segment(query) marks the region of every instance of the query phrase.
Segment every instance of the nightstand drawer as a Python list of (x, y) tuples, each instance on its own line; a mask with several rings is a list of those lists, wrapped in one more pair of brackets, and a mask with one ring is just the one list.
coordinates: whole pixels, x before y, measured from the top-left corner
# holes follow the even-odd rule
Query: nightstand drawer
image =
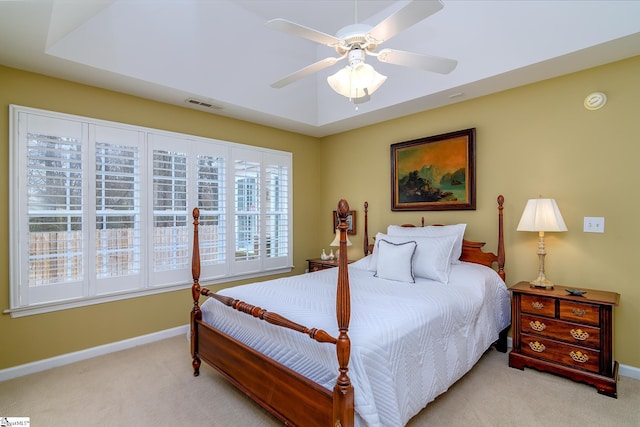
[(551, 298), (543, 297), (535, 295), (521, 295), (521, 308), (522, 312), (531, 313), (551, 317), (555, 317), (555, 299)]
[(552, 340), (526, 334), (522, 334), (522, 353), (529, 356), (561, 363), (565, 365), (597, 373), (599, 371), (600, 359), (600, 352), (596, 350), (571, 345), (558, 342)]
[(599, 326), (600, 306), (591, 304), (571, 301), (560, 301), (560, 318), (577, 322)]
[(523, 314), (521, 318), (521, 333), (537, 335), (550, 338), (572, 344), (598, 349), (600, 345), (600, 329), (575, 323), (571, 323)]

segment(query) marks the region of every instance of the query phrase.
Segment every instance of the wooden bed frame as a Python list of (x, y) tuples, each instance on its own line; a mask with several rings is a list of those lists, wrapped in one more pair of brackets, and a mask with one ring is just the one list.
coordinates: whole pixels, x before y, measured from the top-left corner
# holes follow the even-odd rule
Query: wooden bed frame
[[(213, 293), (199, 284), (200, 270), (199, 242), (198, 238), (199, 210), (193, 209), (194, 234), (192, 266), (193, 284), (192, 289), (193, 307), (191, 314), (191, 349), (194, 375), (198, 377), (201, 361), (205, 361), (236, 387), (288, 426), (354, 427), (354, 391), (348, 375), (348, 366), (350, 355), (350, 340), (348, 334), (350, 315), (350, 296), (346, 242), (347, 228), (346, 219), (350, 207), (344, 199), (339, 201), (337, 210), (340, 234), (339, 259), (336, 304), (336, 312), (338, 327), (338, 336), (334, 337), (325, 331), (300, 325), (277, 314), (235, 299)], [(262, 320), (306, 334), (313, 340), (336, 345), (338, 373), (336, 383), (332, 391), (325, 388), (202, 321), (199, 303), (201, 295), (212, 297), (228, 306)], [(496, 263), (500, 277), (505, 278), (504, 266), (505, 256), (503, 233), (503, 208), (504, 198), (500, 195), (498, 199), (498, 255), (482, 251), (483, 243), (464, 240), (461, 260), (481, 264), (491, 267)], [(368, 234), (368, 203), (365, 201), (365, 255), (371, 251)], [(496, 347), (499, 351), (506, 352), (507, 328), (501, 332)]]

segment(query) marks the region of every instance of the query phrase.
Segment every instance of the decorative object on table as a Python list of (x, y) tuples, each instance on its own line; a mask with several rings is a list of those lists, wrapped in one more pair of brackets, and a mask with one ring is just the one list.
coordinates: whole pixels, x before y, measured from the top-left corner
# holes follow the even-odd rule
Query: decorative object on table
[(538, 246), (539, 272), (537, 278), (530, 282), (531, 286), (549, 289), (553, 289), (554, 285), (545, 277), (544, 260), (546, 254), (544, 244), (544, 232), (560, 232), (568, 231), (555, 199), (546, 199), (540, 198), (528, 200), (517, 228), (518, 231), (527, 231), (538, 232), (539, 237)]
[[(356, 235), (356, 210), (349, 210), (346, 219), (347, 227), (348, 225), (347, 232), (348, 235)], [(337, 215), (337, 211), (333, 210), (333, 229), (337, 230), (339, 223), (338, 217)]]
[[(336, 228), (335, 231), (335, 236), (334, 240), (330, 243), (330, 246), (335, 247), (339, 247), (340, 245), (340, 232), (338, 228)], [(347, 233), (346, 240), (346, 245), (348, 246), (352, 246), (352, 242), (349, 239)], [(339, 249), (336, 249), (335, 256), (335, 258), (338, 258), (339, 254)], [(331, 254), (333, 254), (333, 250), (332, 249)]]
[(458, 131), (399, 143), (391, 144), (391, 211), (451, 210), (475, 210), (475, 128)]
[(324, 248), (322, 251), (321, 258), (320, 256), (321, 260), (326, 260), (328, 259), (328, 255), (326, 253)]
[(330, 260), (334, 260), (336, 257), (333, 252), (333, 249), (331, 249), (330, 253), (327, 259)]
[(578, 289), (566, 289), (566, 292), (574, 296), (582, 296), (587, 293), (587, 291)]

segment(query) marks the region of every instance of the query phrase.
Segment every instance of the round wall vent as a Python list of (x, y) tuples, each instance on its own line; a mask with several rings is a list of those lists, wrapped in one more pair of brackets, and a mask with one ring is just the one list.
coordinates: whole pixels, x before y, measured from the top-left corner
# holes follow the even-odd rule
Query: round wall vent
[(596, 110), (601, 108), (606, 104), (607, 98), (605, 94), (601, 92), (595, 92), (590, 94), (585, 98), (584, 103), (585, 108), (589, 110)]

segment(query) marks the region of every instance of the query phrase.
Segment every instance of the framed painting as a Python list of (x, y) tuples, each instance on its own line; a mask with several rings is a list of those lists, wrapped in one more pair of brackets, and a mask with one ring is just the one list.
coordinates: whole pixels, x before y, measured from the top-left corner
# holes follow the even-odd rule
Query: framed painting
[[(349, 235), (356, 235), (356, 211), (352, 210), (348, 212), (346, 222), (348, 226), (347, 233)], [(337, 211), (333, 210), (333, 228), (332, 233), (335, 233), (336, 228), (337, 228), (339, 223), (338, 218)]]
[(391, 145), (391, 211), (462, 210), (476, 210), (475, 199), (475, 128), (398, 143)]

